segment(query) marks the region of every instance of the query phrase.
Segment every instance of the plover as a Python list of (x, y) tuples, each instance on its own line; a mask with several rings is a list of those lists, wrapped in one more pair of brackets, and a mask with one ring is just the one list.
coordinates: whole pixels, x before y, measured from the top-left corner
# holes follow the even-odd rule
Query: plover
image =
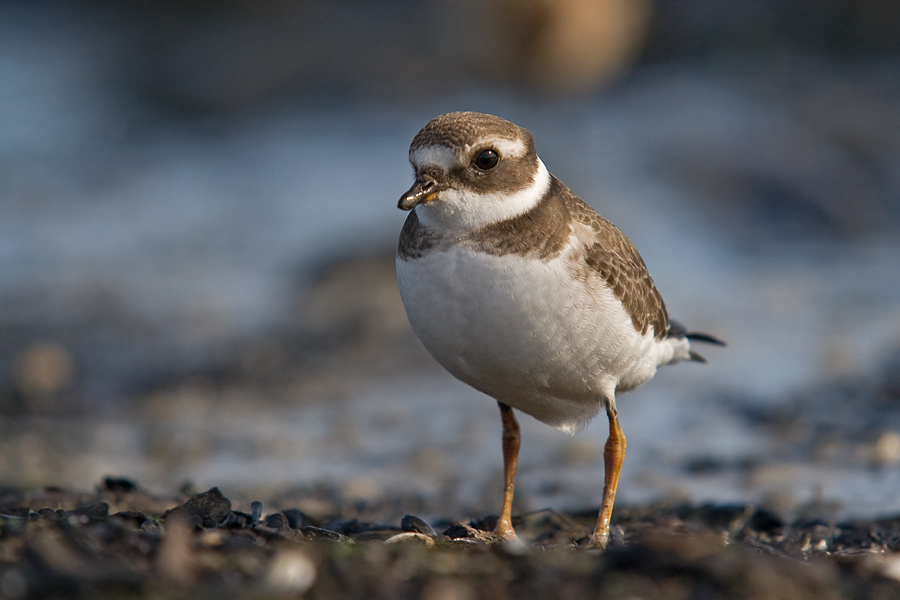
[(627, 442), (617, 419), (616, 395), (650, 381), (659, 366), (703, 358), (691, 349), (691, 341), (722, 343), (708, 335), (689, 333), (669, 320), (665, 304), (636, 248), (621, 231), (592, 209), (549, 172), (536, 153), (531, 132), (494, 115), (471, 112), (455, 112), (435, 117), (416, 134), (408, 151), (416, 182), (399, 200), (399, 208), (409, 212), (400, 235), (396, 265), (401, 297), (411, 326), (432, 356), (455, 377), (496, 400), (500, 404), (505, 481), (502, 510), (494, 531), (507, 539), (515, 539), (511, 513), (520, 434), (513, 407), (571, 434), (580, 430), (603, 409), (609, 418), (609, 436), (605, 446), (605, 478), (600, 513), (590, 544), (602, 548), (608, 544), (610, 519)]

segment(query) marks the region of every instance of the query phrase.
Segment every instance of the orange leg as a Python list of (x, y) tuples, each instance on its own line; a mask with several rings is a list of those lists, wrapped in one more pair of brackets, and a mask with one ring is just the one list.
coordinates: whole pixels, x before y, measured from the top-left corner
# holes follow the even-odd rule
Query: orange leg
[(501, 414), (503, 433), (504, 482), (505, 481), (502, 511), (494, 532), (503, 537), (510, 540), (518, 539), (512, 525), (511, 518), (517, 461), (520, 444), (520, 430), (512, 408), (502, 402), (498, 402)]
[(605, 446), (604, 458), (605, 462), (605, 482), (600, 512), (595, 531), (588, 546), (605, 549), (609, 541), (609, 532), (611, 516), (615, 499), (619, 477), (626, 449), (626, 439), (618, 421), (616, 408), (612, 407), (607, 409), (610, 428), (610, 433)]

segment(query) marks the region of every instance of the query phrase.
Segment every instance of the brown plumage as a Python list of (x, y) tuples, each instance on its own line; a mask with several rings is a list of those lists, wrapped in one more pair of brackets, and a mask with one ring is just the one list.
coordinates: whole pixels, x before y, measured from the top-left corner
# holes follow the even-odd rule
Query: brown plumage
[(669, 320), (664, 302), (635, 246), (618, 228), (594, 211), (557, 178), (552, 176), (550, 186), (542, 199), (532, 210), (513, 218), (489, 225), (456, 240), (448, 240), (421, 224), (414, 211), (410, 212), (402, 229), (398, 246), (398, 256), (403, 260), (414, 260), (430, 250), (438, 251), (448, 243), (462, 243), (478, 251), (496, 255), (517, 254), (544, 259), (556, 258), (562, 251), (573, 233), (573, 221), (589, 228), (593, 234), (593, 241), (583, 246), (585, 264), (596, 272), (624, 305), (636, 330), (644, 335), (652, 324), (657, 339), (663, 339), (669, 331)]

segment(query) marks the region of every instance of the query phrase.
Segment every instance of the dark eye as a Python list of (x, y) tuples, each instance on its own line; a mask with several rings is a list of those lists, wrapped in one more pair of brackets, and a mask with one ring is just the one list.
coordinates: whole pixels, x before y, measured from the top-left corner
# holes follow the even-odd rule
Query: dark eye
[(489, 170), (496, 166), (500, 159), (499, 155), (494, 149), (488, 149), (481, 152), (474, 158), (474, 166), (483, 171)]

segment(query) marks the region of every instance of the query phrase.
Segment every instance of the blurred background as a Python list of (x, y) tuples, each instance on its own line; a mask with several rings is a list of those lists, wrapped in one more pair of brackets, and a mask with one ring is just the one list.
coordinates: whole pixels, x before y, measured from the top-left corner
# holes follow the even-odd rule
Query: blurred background
[[(93, 486), (105, 475), (127, 476), (162, 494), (186, 484), (265, 499), (292, 494), (314, 504), (414, 504), (423, 516), (476, 517), (500, 508), (500, 423), (494, 402), (445, 375), (413, 338), (396, 291), (392, 254), (404, 218), (395, 201), (413, 180), (406, 156), (410, 139), (432, 116), (452, 110), (491, 111), (531, 129), (547, 167), (637, 243), (675, 319), (728, 340), (729, 348), (705, 351), (710, 364), (663, 369), (653, 382), (618, 401), (628, 444), (619, 501), (760, 502), (786, 515), (874, 515), (900, 511), (900, 49), (900, 5), (889, 0), (762, 1), (658, 0), (365, 0), (9, 1), (0, 4), (0, 487)], [(573, 438), (525, 417), (516, 510), (590, 508), (600, 503), (605, 418)]]

